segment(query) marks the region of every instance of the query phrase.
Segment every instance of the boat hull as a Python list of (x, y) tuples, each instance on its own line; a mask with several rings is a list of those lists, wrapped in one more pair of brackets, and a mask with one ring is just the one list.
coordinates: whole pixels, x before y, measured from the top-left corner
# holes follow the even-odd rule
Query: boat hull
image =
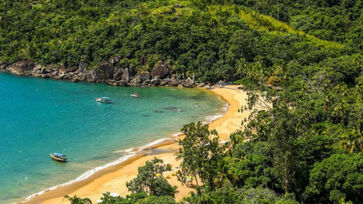
[(55, 156), (54, 154), (50, 153), (50, 157), (54, 160), (60, 162), (65, 162), (68, 160), (65, 158), (60, 158)]
[(112, 103), (112, 101), (107, 101), (100, 99), (102, 98), (97, 98), (96, 101), (102, 103)]

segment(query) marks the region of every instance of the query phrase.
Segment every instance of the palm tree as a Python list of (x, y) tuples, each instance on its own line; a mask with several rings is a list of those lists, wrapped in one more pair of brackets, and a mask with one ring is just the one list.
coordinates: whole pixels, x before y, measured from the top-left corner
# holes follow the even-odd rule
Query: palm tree
[(359, 152), (363, 150), (363, 137), (362, 133), (360, 129), (353, 128), (351, 132), (342, 136), (341, 139), (342, 139), (340, 142), (341, 147), (346, 150), (350, 152), (348, 153)]

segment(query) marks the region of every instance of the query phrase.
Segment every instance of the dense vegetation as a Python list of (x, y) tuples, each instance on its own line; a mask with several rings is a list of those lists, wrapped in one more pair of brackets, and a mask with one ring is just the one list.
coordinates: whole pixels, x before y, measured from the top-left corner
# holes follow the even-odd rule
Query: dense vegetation
[[(21, 59), (31, 59), (39, 63), (69, 66), (76, 66), (81, 62), (89, 63), (91, 68), (103, 61), (116, 56), (120, 57), (119, 66), (136, 68), (139, 72), (149, 71), (161, 60), (175, 69), (180, 77), (195, 75), (199, 80), (215, 82), (219, 80), (231, 81), (246, 77), (255, 79), (272, 76), (286, 72), (289, 66), (306, 66), (318, 63), (327, 58), (333, 58), (358, 52), (362, 49), (362, 2), (357, 0), (331, 1), (287, 1), (270, 0), (248, 1), (199, 0), (195, 1), (158, 0), (154, 1), (128, 0), (77, 0), (70, 2), (63, 0), (16, 0), (14, 1), (1, 1), (0, 6), (0, 61), (8, 63)], [(271, 15), (292, 25), (288, 25), (269, 16), (259, 14), (255, 10)]]
[[(232, 134), (230, 144), (221, 147), (216, 140), (217, 133), (200, 124), (189, 124), (182, 129), (188, 137), (179, 143), (183, 146), (177, 156), (183, 161), (177, 177), (184, 183), (192, 177), (197, 191), (183, 200), (194, 203), (340, 203), (349, 201), (356, 203), (363, 199), (363, 102), (363, 56), (363, 28), (362, 1), (356, 0), (254, 0), (196, 0), (192, 1), (160, 0), (75, 0), (71, 2), (64, 0), (16, 0), (0, 2), (0, 62), (9, 63), (22, 59), (31, 59), (39, 63), (77, 66), (81, 61), (90, 64), (90, 69), (99, 63), (115, 56), (120, 56), (119, 66), (135, 68), (139, 72), (150, 71), (159, 60), (171, 66), (180, 77), (196, 75), (197, 80), (215, 82), (220, 80), (234, 81), (250, 91), (249, 106), (243, 109), (253, 109), (256, 102), (264, 104), (265, 110), (257, 110), (252, 114), (243, 131)], [(155, 176), (155, 171), (161, 172), (165, 170), (158, 160), (154, 160), (141, 169), (139, 177), (127, 184), (132, 194), (124, 198), (114, 198), (107, 194), (103, 197), (104, 203), (174, 203), (173, 195), (176, 189), (168, 184), (166, 179), (161, 176)], [(74, 197), (71, 202), (85, 203), (89, 201)]]

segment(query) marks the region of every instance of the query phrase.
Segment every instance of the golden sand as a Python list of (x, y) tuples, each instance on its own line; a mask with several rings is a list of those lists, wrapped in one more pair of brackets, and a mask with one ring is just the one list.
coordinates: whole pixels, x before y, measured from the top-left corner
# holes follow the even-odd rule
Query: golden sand
[[(138, 167), (143, 166), (147, 160), (150, 160), (155, 157), (159, 158), (171, 164), (174, 170), (178, 166), (180, 161), (176, 161), (174, 154), (179, 149), (178, 144), (175, 142), (171, 144), (167, 143), (158, 146), (157, 149), (170, 150), (166, 153), (154, 155), (148, 155), (145, 153), (141, 153), (126, 161), (117, 165), (102, 170), (89, 177), (88, 179), (49, 191), (30, 200), (23, 202), (29, 204), (56, 204), (69, 203), (68, 199), (64, 199), (64, 195), (83, 197), (87, 197), (91, 199), (94, 204), (97, 200), (102, 197), (102, 193), (106, 192), (117, 193), (124, 196), (130, 193), (126, 187), (126, 182), (136, 177), (138, 171)], [(241, 113), (237, 110), (246, 104), (247, 93), (232, 85), (221, 88), (215, 88), (210, 91), (218, 95), (229, 104), (227, 111), (222, 117), (214, 121), (209, 124), (210, 129), (215, 129), (218, 131), (221, 140), (228, 140), (231, 133), (241, 128), (241, 121), (249, 116), (249, 112)], [(175, 170), (170, 172), (166, 175), (170, 184), (178, 186), (178, 192), (176, 195), (176, 200), (179, 200), (188, 194), (192, 189), (186, 187), (179, 182), (174, 174)]]

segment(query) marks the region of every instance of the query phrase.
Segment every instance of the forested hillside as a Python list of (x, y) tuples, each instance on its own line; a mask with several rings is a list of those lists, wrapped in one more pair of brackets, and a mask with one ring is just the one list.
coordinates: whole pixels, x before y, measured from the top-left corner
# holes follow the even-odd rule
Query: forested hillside
[[(22, 59), (30, 59), (38, 63), (64, 65), (65, 67), (76, 66), (82, 62), (89, 63), (89, 69), (116, 56), (120, 67), (135, 67), (139, 72), (150, 71), (161, 60), (172, 67), (181, 76), (196, 76), (199, 80), (215, 82), (219, 80), (233, 81), (251, 75), (256, 75), (260, 72), (267, 76), (273, 76), (273, 73), (282, 72), (292, 63), (304, 66), (321, 62), (327, 58), (333, 58), (358, 52), (362, 49), (362, 30), (361, 1), (337, 1), (331, 2), (301, 1), (297, 2), (268, 0), (254, 1), (173, 1), (159, 0), (155, 1), (107, 0), (76, 0), (71, 2), (63, 0), (17, 0), (15, 1), (2, 1), (0, 5), (0, 56), (2, 62), (10, 63)], [(315, 14), (329, 23), (324, 23), (310, 15), (309, 12)], [(260, 14), (258, 12), (266, 13), (290, 24), (286, 24), (271, 17)]]
[[(356, 0), (236, 0), (232, 1), (204, 0), (75, 0), (71, 2), (66, 0), (12, 1), (0, 2), (0, 63), (12, 63), (22, 59), (29, 59), (42, 64), (54, 64), (67, 67), (76, 66), (83, 62), (89, 64), (88, 69), (92, 69), (102, 62), (117, 57), (116, 66), (135, 69), (139, 73), (149, 72), (161, 61), (182, 78), (195, 76), (197, 81), (214, 83), (220, 80), (242, 84), (247, 91), (259, 91), (266, 102), (266, 111), (256, 111), (245, 125), (244, 131), (231, 135), (231, 142), (222, 147), (208, 136), (216, 134), (200, 124), (188, 124), (182, 130), (190, 140), (181, 141), (181, 149), (177, 156), (184, 161), (178, 176), (183, 183), (188, 178), (200, 179), (195, 193), (184, 199), (191, 203), (341, 203), (347, 202), (360, 203), (363, 199), (363, 101), (363, 41), (363, 28), (362, 1)], [(162, 176), (156, 178), (147, 169), (140, 171), (143, 177), (130, 183), (129, 188), (134, 193), (126, 198), (115, 199), (105, 194), (104, 203), (174, 203), (173, 195), (175, 191)], [(250, 92), (250, 106), (245, 108), (253, 109), (255, 102), (263, 101), (254, 92)], [(164, 167), (156, 161), (147, 164), (149, 169), (157, 168), (162, 174)], [(72, 198), (74, 203), (86, 203), (78, 198)], [(152, 182), (157, 178), (158, 185), (154, 186), (144, 182)], [(194, 139), (203, 142), (198, 144), (193, 143)]]

